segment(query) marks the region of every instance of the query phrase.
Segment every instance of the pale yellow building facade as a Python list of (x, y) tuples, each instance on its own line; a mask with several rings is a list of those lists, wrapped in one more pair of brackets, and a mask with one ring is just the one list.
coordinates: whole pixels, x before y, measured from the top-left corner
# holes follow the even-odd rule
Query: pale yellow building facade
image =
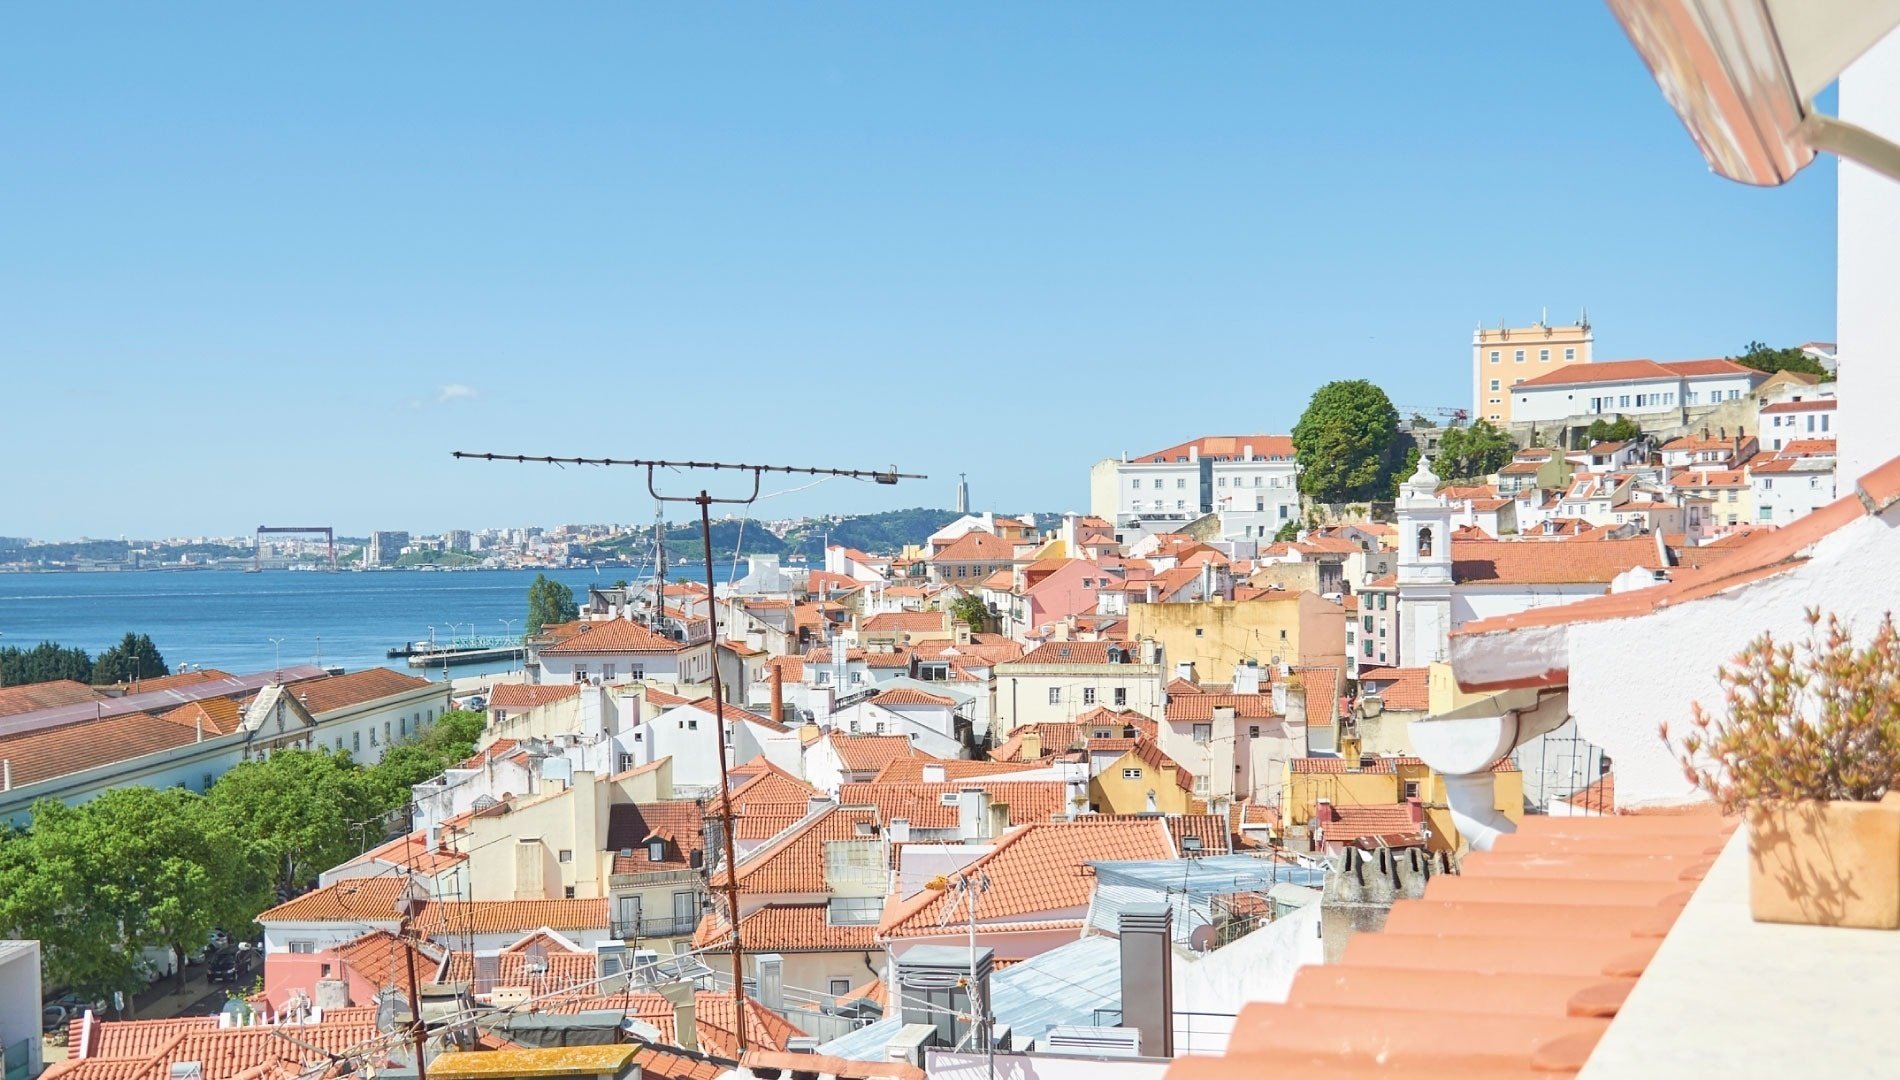
[(1474, 398), (1471, 420), (1485, 419), (1500, 427), (1511, 423), (1511, 388), (1517, 383), (1570, 365), (1592, 362), (1593, 333), (1586, 314), (1575, 325), (1551, 326), (1541, 320), (1527, 327), (1478, 327), (1473, 336)]

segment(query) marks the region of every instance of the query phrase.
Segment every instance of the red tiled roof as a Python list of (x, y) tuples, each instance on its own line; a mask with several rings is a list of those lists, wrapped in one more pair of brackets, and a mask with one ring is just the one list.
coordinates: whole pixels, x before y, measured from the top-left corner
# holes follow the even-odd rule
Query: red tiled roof
[(608, 900), (604, 898), (550, 900), (540, 899), (478, 901), (424, 900), (411, 924), (424, 934), (491, 933), (527, 933), (543, 927), (560, 931), (573, 931), (609, 928)]
[(650, 630), (645, 626), (623, 618), (582, 623), (579, 632), (554, 645), (541, 649), (541, 655), (559, 656), (634, 653), (673, 653), (681, 651), (685, 646)]
[(406, 885), (404, 878), (389, 876), (374, 876), (365, 878), (343, 879), (329, 886), (317, 889), (269, 909), (257, 916), (257, 922), (395, 922), (399, 918), (396, 908)]
[[(597, 983), (599, 969), (596, 954), (592, 952), (577, 952), (555, 948), (546, 950), (538, 960), (525, 951), (502, 951), (496, 957), (494, 987), (527, 987), (538, 993), (551, 993)], [(463, 951), (451, 952), (439, 981), (455, 983), (474, 981), (476, 954)], [(377, 985), (392, 985), (380, 981)]]
[(1384, 841), (1388, 846), (1402, 846), (1411, 841), (1423, 844), (1423, 821), (1413, 819), (1411, 809), (1407, 804), (1373, 805), (1342, 803), (1331, 805), (1333, 819), (1320, 823), (1327, 842), (1350, 843), (1363, 839)]
[(1052, 641), (1037, 647), (1011, 663), (1027, 665), (1046, 664), (1105, 665), (1111, 663), (1108, 654), (1110, 647), (1118, 649), (1127, 657), (1126, 663), (1133, 663), (1136, 659), (1133, 648), (1113, 642), (1096, 641)]
[(921, 612), (897, 611), (876, 614), (863, 622), (860, 630), (872, 632), (897, 631), (944, 633), (949, 627), (949, 616), (943, 611), (925, 611)]
[(1041, 758), (1066, 751), (1086, 739), (1087, 731), (1076, 722), (1051, 722), (1022, 725), (1010, 732), (1006, 741), (990, 751), (992, 759), (998, 761), (1010, 761), (1023, 760), (1024, 735), (1031, 732), (1039, 737), (1041, 753), (1035, 756)]
[(1239, 458), (1245, 446), (1251, 446), (1256, 458), (1292, 458), (1295, 453), (1291, 437), (1286, 435), (1254, 434), (1256, 435), (1206, 436), (1142, 456), (1131, 459), (1131, 463), (1141, 464), (1186, 461), (1192, 449), (1200, 458)]
[(465, 862), (469, 856), (439, 844), (436, 850), (429, 849), (427, 835), (422, 831), (416, 831), (373, 848), (344, 865), (379, 863), (413, 869), (417, 873), (432, 875)]
[(884, 767), (874, 779), (874, 783), (921, 783), (926, 767), (941, 767), (947, 783), (980, 776), (998, 776), (1009, 773), (1034, 770), (1045, 766), (1035, 762), (948, 759), (938, 760), (920, 755), (912, 758), (902, 758), (894, 760)]
[[(873, 952), (878, 950), (875, 926), (870, 924), (835, 926), (829, 923), (826, 902), (787, 904), (769, 904), (742, 918), (740, 929), (742, 946), (749, 952), (826, 952), (830, 951)], [(721, 954), (730, 953), (730, 932), (722, 915), (715, 913), (704, 917), (693, 939), (693, 948)]]
[(364, 669), (346, 674), (303, 680), (290, 684), (294, 695), (307, 711), (316, 716), (424, 688), (438, 688), (446, 700), (449, 688), (444, 684), (431, 682), (426, 679), (378, 667)]
[(931, 557), (933, 562), (1005, 562), (1013, 559), (1014, 549), (1013, 544), (998, 537), (994, 534), (980, 529), (972, 529)]
[(916, 749), (904, 735), (848, 735), (832, 732), (829, 737), (831, 746), (846, 769), (855, 772), (883, 770), (899, 759), (915, 757), (929, 760), (929, 756)]
[[(872, 835), (860, 831), (860, 825), (876, 826), (875, 817), (870, 812), (833, 807), (767, 845), (739, 858), (737, 875), (741, 891), (752, 893), (822, 893), (826, 891), (824, 846), (828, 841), (873, 839)], [(711, 885), (721, 888), (727, 873), (722, 869), (713, 876)]]
[[(697, 801), (681, 799), (645, 803), (612, 805), (609, 809), (609, 821), (606, 839), (607, 850), (615, 852), (612, 874), (630, 874), (690, 868), (692, 853), (704, 851), (704, 835), (701, 830), (706, 817), (705, 807)], [(657, 838), (663, 842), (661, 861), (650, 860), (649, 841)], [(624, 851), (631, 851), (631, 855), (620, 855)]]
[(1758, 371), (1730, 361), (1718, 359), (1664, 362), (1639, 359), (1569, 365), (1517, 383), (1510, 389), (1536, 388), (1720, 375), (1762, 375)]
[(1272, 694), (1229, 694), (1204, 692), (1170, 698), (1164, 710), (1165, 718), (1171, 722), (1209, 720), (1217, 708), (1233, 708), (1237, 719), (1269, 719), (1277, 716), (1273, 709)]
[(954, 707), (955, 699), (908, 687), (900, 687), (883, 691), (870, 698), (870, 703), (885, 707), (918, 706), (931, 706)]
[[(1068, 922), (1091, 901), (1095, 879), (1089, 862), (1116, 860), (1157, 860), (1174, 858), (1174, 844), (1165, 826), (1157, 819), (1122, 821), (1085, 819), (1069, 822), (1052, 822), (1026, 826), (1005, 836), (992, 851), (963, 868), (972, 877), (986, 873), (991, 883), (981, 902), (981, 917), (990, 922), (1027, 918)], [(933, 936), (957, 932), (954, 926), (945, 927), (943, 917), (957, 898), (949, 892), (923, 891), (914, 897), (890, 903), (878, 930), (881, 937)]]
[(1572, 542), (1560, 546), (1519, 541), (1453, 539), (1452, 546), (1454, 580), (1461, 583), (1534, 584), (1607, 584), (1620, 574), (1635, 567), (1658, 569), (1663, 565), (1653, 538), (1644, 536), (1630, 538)]
[[(659, 994), (634, 992), (608, 995), (576, 995), (559, 999), (546, 1011), (563, 1014), (616, 1009), (659, 1029), (661, 1042), (671, 1044), (677, 1042), (674, 1006)], [(733, 1001), (729, 990), (706, 990), (695, 993), (695, 1025), (701, 1052), (734, 1061), (736, 1047)], [(743, 999), (748, 1046), (780, 1050), (802, 1033), (788, 1021), (765, 1008), (751, 997)]]
[(406, 976), (408, 953), (414, 953), (418, 973), (434, 972), (442, 962), (448, 950), (425, 943), (418, 943), (386, 930), (375, 930), (336, 947), (334, 951), (340, 960), (373, 986), (380, 987), (399, 985)]
[(0, 717), (9, 716), (62, 706), (106, 700), (109, 696), (92, 687), (72, 680), (55, 680), (0, 688)]
[(1018, 781), (1006, 774), (968, 777), (942, 783), (874, 781), (842, 784), (839, 796), (840, 805), (875, 807), (882, 825), (902, 817), (915, 829), (948, 829), (958, 825), (959, 806), (943, 803), (943, 798), (976, 786), (988, 793), (993, 804), (1007, 804), (1011, 825), (1045, 822), (1067, 811), (1067, 787), (1062, 781)]
[(515, 709), (522, 710), (536, 708), (552, 702), (580, 696), (579, 684), (568, 682), (552, 684), (503, 683), (495, 685), (488, 696), (488, 707), (490, 711), (497, 709)]
[(1239, 1075), (1329, 1078), (1389, 1075), (1444, 1077), (1570, 1075), (1583, 1066), (1735, 824), (1706, 812), (1664, 816), (1528, 817), (1490, 851), (1468, 854), (1458, 874), (1433, 876), (1421, 898), (1398, 900), (1380, 931), (1353, 935), (1339, 963), (1301, 968), (1284, 1003), (1243, 1005), (1223, 1056), (1181, 1058), (1168, 1069), (1168, 1080), (1211, 1080)]
[(1827, 411), (1833, 411), (1837, 405), (1836, 399), (1828, 398), (1781, 402), (1766, 406), (1760, 410), (1763, 415)]
[(9, 761), (13, 786), (20, 786), (183, 746), (196, 740), (195, 730), (191, 726), (141, 712), (88, 720), (0, 736), (0, 758)]
[(1429, 669), (1421, 667), (1404, 668), (1386, 667), (1361, 670), (1360, 678), (1361, 684), (1377, 684), (1366, 692), (1380, 697), (1386, 709), (1397, 711), (1424, 711), (1429, 708)]

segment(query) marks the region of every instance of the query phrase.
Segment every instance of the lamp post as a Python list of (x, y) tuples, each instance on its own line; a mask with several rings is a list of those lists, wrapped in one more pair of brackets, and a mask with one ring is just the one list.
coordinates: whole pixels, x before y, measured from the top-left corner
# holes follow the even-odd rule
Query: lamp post
[(274, 637), (267, 639), (275, 646), (275, 663), (274, 682), (281, 683), (281, 645), (285, 639), (280, 637)]

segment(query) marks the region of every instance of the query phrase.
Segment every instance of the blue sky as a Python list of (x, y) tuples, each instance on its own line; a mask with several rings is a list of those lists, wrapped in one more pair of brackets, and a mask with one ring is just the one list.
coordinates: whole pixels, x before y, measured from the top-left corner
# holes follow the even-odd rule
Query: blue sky
[(1475, 323), (1591, 314), (1600, 358), (1718, 356), (1754, 338), (1790, 344), (1834, 333), (1834, 168), (1823, 161), (1783, 190), (1754, 191), (1713, 178), (1600, 3), (1388, 5), (1031, 5), (11, 5), (0, 19), (0, 369), (10, 468), (0, 535), (99, 536), (242, 532), (261, 522), (328, 522), (346, 530), (648, 519), (639, 474), (454, 463), (454, 448), (901, 467), (933, 478), (900, 490), (837, 481), (760, 504), (769, 515), (949, 504), (956, 472), (968, 472), (979, 506), (1023, 510), (1085, 505), (1088, 464), (1208, 432), (1287, 431), (1313, 388), (1334, 377), (1370, 377), (1402, 405), (1468, 404), (1469, 335)]

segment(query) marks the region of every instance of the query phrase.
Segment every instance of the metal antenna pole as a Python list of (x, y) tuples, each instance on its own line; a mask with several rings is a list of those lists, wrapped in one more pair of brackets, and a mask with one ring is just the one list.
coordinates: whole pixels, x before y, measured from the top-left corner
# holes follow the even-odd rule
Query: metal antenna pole
[[(761, 464), (547, 456), (454, 451), (453, 458), (562, 465), (634, 466), (646, 469), (648, 491), (658, 504), (691, 503), (699, 507), (709, 621), (712, 695), (720, 778), (720, 814), (726, 877), (725, 891), (731, 936), (734, 1025), (738, 1052), (742, 1056), (747, 1048), (744, 1012), (743, 960), (733, 822), (726, 744), (726, 711), (717, 657), (719, 638), (710, 526), (710, 508), (714, 503), (748, 505), (758, 499), (762, 477), (766, 472), (854, 478), (891, 486), (903, 479), (928, 479), (920, 474), (903, 474), (894, 470), (850, 470)], [(693, 496), (666, 496), (657, 489), (654, 473), (658, 468), (728, 470), (751, 474), (752, 492), (743, 498), (714, 498), (705, 488)], [(656, 582), (656, 618), (664, 618), (663, 575)]]

